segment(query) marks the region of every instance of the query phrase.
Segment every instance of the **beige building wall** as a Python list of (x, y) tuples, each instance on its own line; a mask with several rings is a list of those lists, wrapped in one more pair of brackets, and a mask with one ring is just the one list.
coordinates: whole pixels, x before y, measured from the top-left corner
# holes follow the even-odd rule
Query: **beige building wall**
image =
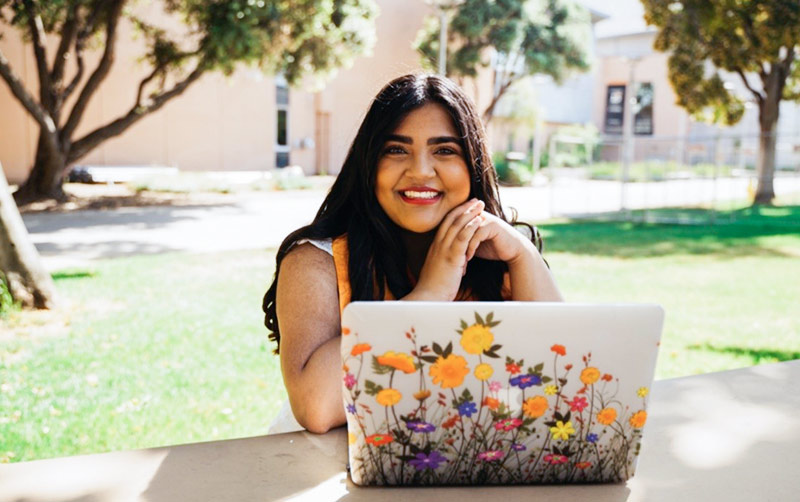
[[(158, 111), (142, 119), (120, 136), (106, 141), (76, 163), (82, 165), (137, 166), (174, 166), (184, 170), (262, 170), (274, 168), (276, 160), (277, 120), (275, 79), (253, 68), (242, 67), (228, 78), (218, 73), (207, 74)], [(422, 70), (418, 56), (411, 45), (431, 8), (422, 0), (377, 0), (380, 11), (376, 21), (377, 41), (372, 54), (356, 58), (350, 68), (340, 70), (321, 92), (315, 93), (300, 88), (290, 90), (288, 125), (291, 164), (301, 166), (306, 173), (338, 172), (372, 98), (385, 83), (398, 76)], [(119, 32), (117, 55), (111, 72), (91, 101), (78, 130), (78, 137), (123, 115), (133, 104), (138, 84), (148, 68), (136, 61), (144, 51), (129, 25), (124, 24)], [(23, 182), (33, 163), (38, 127), (2, 82), (0, 86), (0, 159), (11, 183)], [(0, 47), (31, 93), (38, 95), (36, 71), (31, 46), (23, 43), (16, 32), (10, 30), (0, 41)], [(464, 87), (479, 98), (479, 110), (488, 101), (491, 90), (491, 72), (484, 71), (477, 83), (467, 82)], [(181, 28), (152, 4), (144, 5), (147, 17), (173, 29)], [(96, 64), (97, 55), (87, 58), (86, 79)]]

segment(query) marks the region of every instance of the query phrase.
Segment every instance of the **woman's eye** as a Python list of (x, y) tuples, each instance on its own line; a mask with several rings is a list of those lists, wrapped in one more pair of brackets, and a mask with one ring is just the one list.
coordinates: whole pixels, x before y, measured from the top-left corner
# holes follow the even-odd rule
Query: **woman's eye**
[(454, 148), (448, 147), (441, 147), (437, 149), (435, 153), (439, 154), (448, 155), (456, 154), (458, 153)]
[(394, 146), (389, 146), (385, 148), (383, 153), (386, 154), (401, 154), (405, 153), (405, 149), (404, 148), (399, 146), (393, 145)]

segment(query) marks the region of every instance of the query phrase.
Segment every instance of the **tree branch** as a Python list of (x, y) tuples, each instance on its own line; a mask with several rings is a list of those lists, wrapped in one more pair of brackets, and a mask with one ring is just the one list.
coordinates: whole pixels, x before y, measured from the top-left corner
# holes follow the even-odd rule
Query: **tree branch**
[(21, 81), (14, 72), (4, 54), (0, 50), (0, 74), (6, 82), (13, 94), (45, 132), (56, 133), (56, 126), (51, 116), (38, 104), (30, 93), (25, 88)]
[[(96, 129), (73, 143), (68, 155), (67, 163), (75, 162), (105, 140), (121, 134), (139, 120), (145, 116), (158, 110), (169, 100), (180, 95), (208, 69), (202, 60), (195, 69), (182, 81), (176, 84), (169, 90), (154, 96), (148, 106), (141, 106), (137, 103), (126, 115)], [(152, 79), (152, 74), (144, 80)], [(140, 93), (143, 84), (140, 82)]]
[(760, 103), (763, 101), (764, 97), (761, 93), (755, 90), (750, 84), (743, 71), (738, 67), (736, 67), (735, 70), (742, 80), (746, 88), (755, 96), (757, 101)]
[(75, 42), (75, 51), (78, 68), (77, 71), (69, 85), (62, 91), (60, 99), (65, 102), (74, 91), (77, 86), (80, 82), (83, 76), (85, 68), (83, 58), (83, 42), (78, 38)]
[[(114, 48), (119, 20), (125, 0), (115, 0), (114, 4), (108, 11), (106, 25), (106, 40), (103, 55), (95, 70), (89, 78), (71, 111), (68, 119), (61, 133), (61, 141), (69, 145), (70, 138), (80, 121), (85, 111), (89, 101), (109, 72), (114, 59)], [(103, 8), (102, 5), (95, 8)]]
[(40, 86), (40, 100), (45, 109), (51, 114), (53, 114), (54, 95), (53, 94), (52, 84), (48, 67), (46, 49), (46, 37), (41, 17), (35, 11), (31, 0), (24, 0), (23, 3), (27, 16), (28, 26), (32, 39), (32, 43), (34, 51)]
[(73, 4), (69, 9), (67, 17), (62, 29), (61, 39), (57, 50), (51, 74), (51, 78), (57, 87), (61, 87), (61, 82), (64, 75), (64, 69), (66, 64), (68, 52), (78, 31), (78, 8), (77, 4)]
[(482, 117), (484, 125), (488, 124), (493, 116), (494, 109), (502, 96), (507, 90), (519, 77), (514, 78), (510, 78), (507, 82), (502, 85), (497, 94), (493, 97), (491, 102), (488, 106), (484, 112)]

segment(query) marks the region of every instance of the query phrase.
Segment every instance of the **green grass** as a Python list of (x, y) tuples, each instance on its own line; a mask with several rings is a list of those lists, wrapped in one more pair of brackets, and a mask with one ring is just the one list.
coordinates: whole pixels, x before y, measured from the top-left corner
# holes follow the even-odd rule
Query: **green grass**
[[(59, 315), (12, 311), (0, 326), (0, 460), (19, 461), (58, 456), (264, 434), (285, 396), (277, 358), (272, 355), (259, 303), (273, 273), (273, 251), (193, 255), (171, 254), (99, 261), (92, 269), (66, 271), (55, 275), (56, 286), (68, 304)], [(568, 301), (607, 302), (658, 302), (666, 308), (666, 322), (656, 377), (664, 378), (800, 358), (800, 316), (796, 315), (800, 280), (800, 206), (779, 208), (744, 209), (719, 215), (726, 224), (688, 226), (607, 222), (565, 222), (540, 226), (547, 238), (546, 256)]]

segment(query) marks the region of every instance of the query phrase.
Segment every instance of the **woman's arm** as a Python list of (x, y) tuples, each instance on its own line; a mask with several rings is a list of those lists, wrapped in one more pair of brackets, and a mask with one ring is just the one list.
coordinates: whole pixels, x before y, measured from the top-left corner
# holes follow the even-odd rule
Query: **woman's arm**
[(301, 244), (294, 249), (282, 260), (276, 295), (277, 315), (281, 335), (280, 346), (281, 368), (293, 413), (300, 424), (311, 432), (322, 433), (345, 423), (341, 387), (340, 320), (336, 274), (333, 259), (330, 255), (310, 244)]

